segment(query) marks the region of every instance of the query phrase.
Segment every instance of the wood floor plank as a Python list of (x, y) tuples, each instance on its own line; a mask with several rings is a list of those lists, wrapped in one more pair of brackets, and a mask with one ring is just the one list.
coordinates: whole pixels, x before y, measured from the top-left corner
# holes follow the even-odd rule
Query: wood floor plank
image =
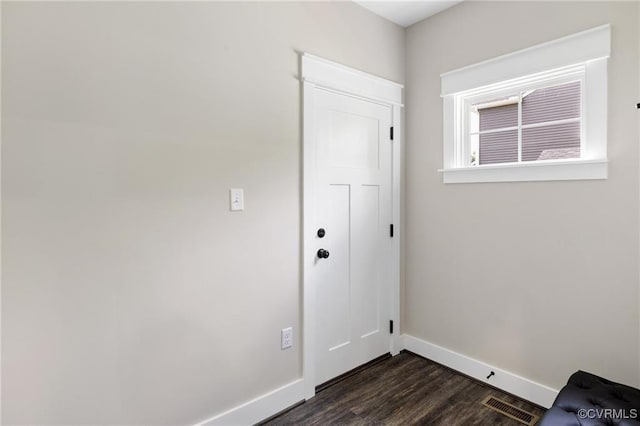
[(276, 425), (401, 425), (414, 424), (440, 426), (475, 425), (517, 426), (522, 424), (482, 405), (483, 398), (492, 395), (538, 416), (544, 414), (544, 409), (488, 386), (436, 363), (409, 352), (403, 352), (398, 355), (380, 362), (317, 393), (314, 398), (263, 424), (271, 426)]

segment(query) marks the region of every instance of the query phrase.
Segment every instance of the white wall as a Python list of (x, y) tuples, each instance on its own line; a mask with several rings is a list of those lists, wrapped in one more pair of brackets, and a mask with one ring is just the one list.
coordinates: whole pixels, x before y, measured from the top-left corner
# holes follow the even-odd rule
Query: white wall
[[(638, 2), (465, 2), (407, 29), (407, 103), (406, 290), (404, 332), (554, 388), (560, 388), (572, 372), (582, 369), (633, 385), (640, 385), (639, 355), (639, 218), (638, 113), (634, 107), (638, 92), (639, 6)], [(609, 65), (609, 132), (608, 136), (609, 180), (596, 181), (443, 185), (438, 169), (442, 167), (442, 102), (439, 96), (441, 73), (607, 23), (612, 23), (612, 53)]]
[[(202, 420), (301, 377), (301, 279), (300, 275), (301, 131), (297, 50), (309, 52), (401, 83), (404, 78), (404, 30), (352, 3), (2, 3), (2, 419), (5, 424), (185, 424)], [(245, 212), (228, 212), (228, 188), (245, 188)], [(280, 351), (280, 328), (293, 325), (295, 349)]]

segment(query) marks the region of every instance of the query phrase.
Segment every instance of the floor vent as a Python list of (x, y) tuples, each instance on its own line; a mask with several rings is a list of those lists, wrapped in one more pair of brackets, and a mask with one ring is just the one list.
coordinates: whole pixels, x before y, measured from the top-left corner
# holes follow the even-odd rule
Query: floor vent
[(513, 405), (489, 395), (483, 400), (483, 405), (513, 419), (530, 426), (535, 425), (539, 418), (533, 414), (525, 411)]

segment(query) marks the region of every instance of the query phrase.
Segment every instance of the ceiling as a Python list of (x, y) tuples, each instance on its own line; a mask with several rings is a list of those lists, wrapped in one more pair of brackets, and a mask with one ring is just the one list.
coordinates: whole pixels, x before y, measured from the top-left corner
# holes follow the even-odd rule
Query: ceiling
[(407, 27), (439, 12), (455, 5), (464, 0), (449, 0), (445, 1), (435, 0), (410, 1), (402, 0), (395, 0), (380, 1), (374, 0), (353, 0), (358, 4), (383, 17), (391, 21), (404, 27)]

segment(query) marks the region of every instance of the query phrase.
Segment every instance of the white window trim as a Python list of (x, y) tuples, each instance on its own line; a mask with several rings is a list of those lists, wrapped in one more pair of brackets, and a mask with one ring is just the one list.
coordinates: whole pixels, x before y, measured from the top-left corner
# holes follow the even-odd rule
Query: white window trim
[[(446, 73), (441, 75), (443, 106), (443, 167), (443, 183), (500, 182), (596, 179), (607, 179), (607, 60), (610, 54), (610, 26), (608, 24), (569, 36)], [(476, 90), (499, 83), (515, 81), (535, 74), (583, 64), (585, 71), (583, 92), (584, 104), (582, 117), (584, 129), (583, 146), (580, 159), (543, 161), (490, 165), (467, 166), (463, 160), (463, 136), (458, 125), (462, 119), (457, 97), (461, 93)]]

